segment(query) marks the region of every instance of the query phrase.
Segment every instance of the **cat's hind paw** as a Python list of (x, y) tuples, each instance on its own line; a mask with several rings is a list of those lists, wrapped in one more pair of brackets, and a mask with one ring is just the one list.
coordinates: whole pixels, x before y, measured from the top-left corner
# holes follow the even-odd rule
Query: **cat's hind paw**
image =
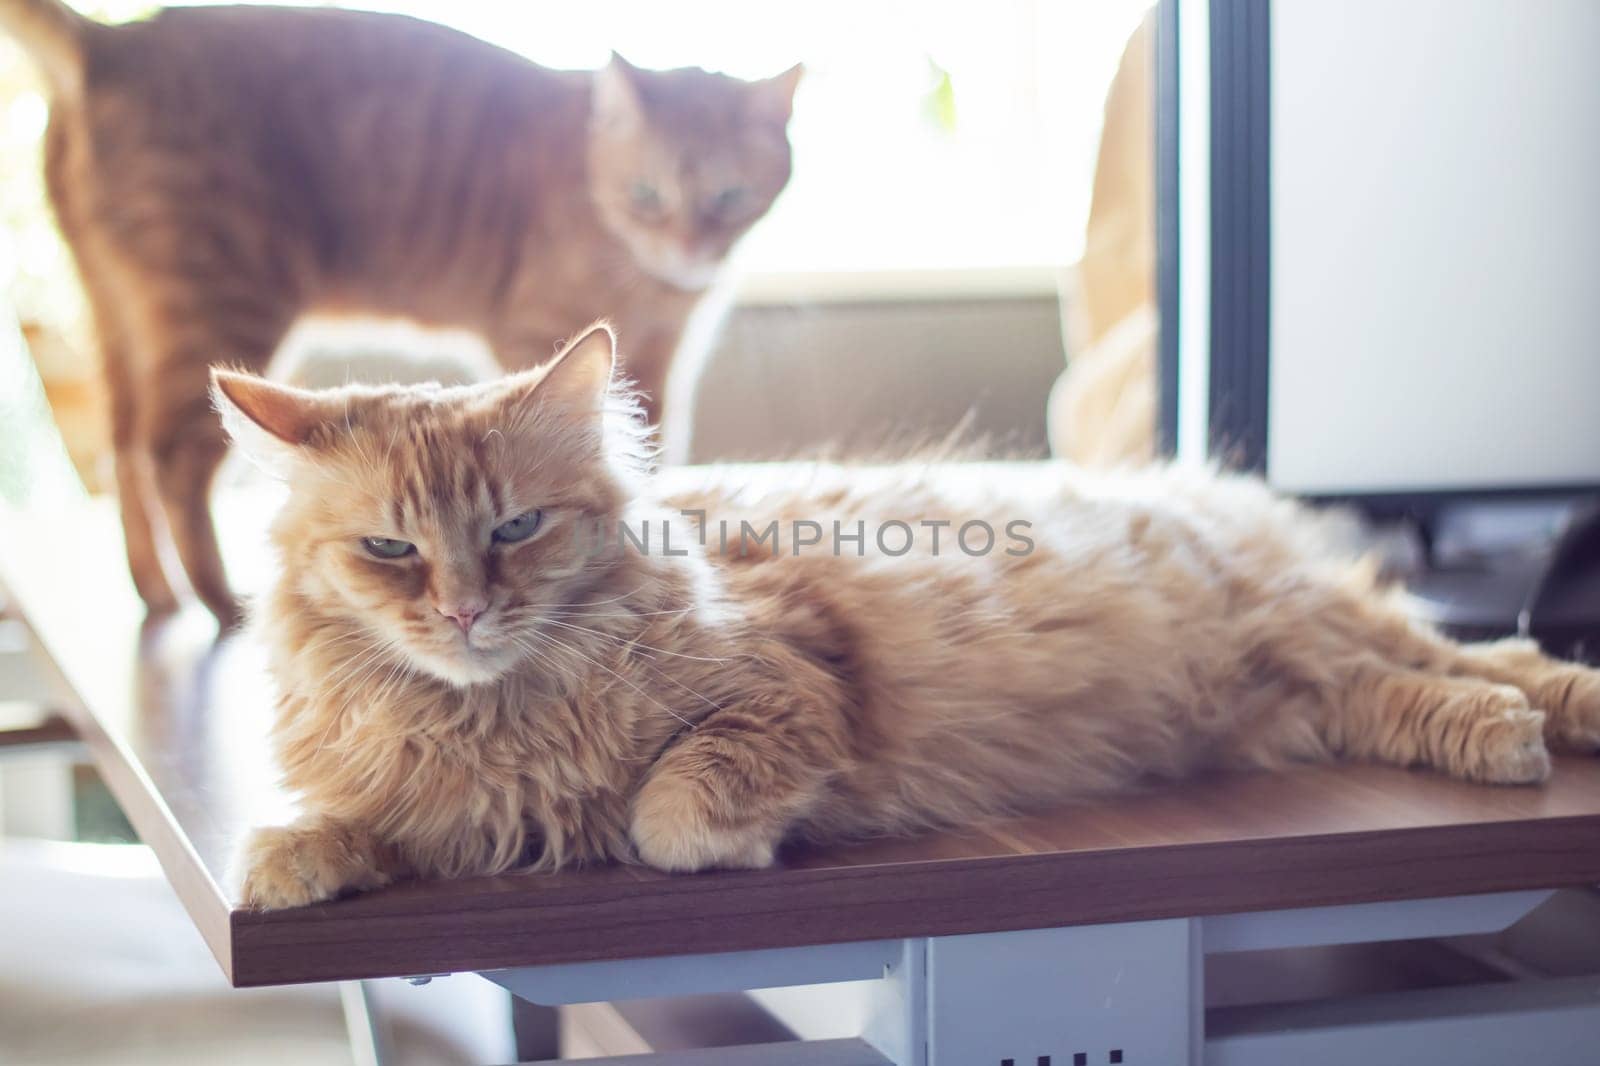
[(376, 844), (366, 833), (326, 821), (314, 820), (256, 830), (247, 843), (242, 858), (241, 904), (253, 910), (274, 910), (302, 906), (331, 899), (347, 891), (363, 891), (386, 885), (390, 879), (381, 866)]

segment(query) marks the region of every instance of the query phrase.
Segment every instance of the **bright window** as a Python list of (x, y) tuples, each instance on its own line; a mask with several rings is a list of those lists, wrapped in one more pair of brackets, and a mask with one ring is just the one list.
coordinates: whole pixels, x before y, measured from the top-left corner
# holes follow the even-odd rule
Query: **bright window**
[[(763, 274), (1060, 267), (1079, 256), (1105, 93), (1122, 48), (1150, 0), (818, 0), (802, 4), (731, 0), (370, 0), (361, 6), (406, 13), (452, 25), (554, 67), (594, 67), (614, 49), (648, 66), (698, 65), (746, 77), (768, 76), (800, 60), (808, 66), (792, 127), (797, 169), (787, 193), (743, 245), (743, 270)], [(0, 45), (0, 288), (26, 317), (64, 325), (80, 320), (78, 292), (42, 196), (37, 149), (47, 108), (26, 64), (7, 40)], [(146, 0), (72, 0), (93, 17), (116, 20), (138, 17), (153, 8)]]
[(783, 199), (745, 247), (745, 267), (763, 271), (1060, 266), (1079, 254), (1105, 93), (1123, 46), (1150, 0), (813, 0), (803, 4), (723, 0), (589, 0), (583, 3), (492, 0), (377, 0), (364, 6), (408, 13), (449, 24), (554, 67), (592, 67), (603, 63), (613, 48), (638, 64), (658, 67), (696, 65), (748, 77), (767, 76), (802, 60), (808, 67), (791, 132), (796, 152), (795, 177)]

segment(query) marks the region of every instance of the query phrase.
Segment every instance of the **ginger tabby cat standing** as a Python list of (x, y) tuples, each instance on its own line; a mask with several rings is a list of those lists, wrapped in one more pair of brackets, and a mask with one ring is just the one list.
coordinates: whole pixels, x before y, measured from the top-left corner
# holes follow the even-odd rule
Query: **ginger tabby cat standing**
[(630, 346), (629, 374), (640, 384), (655, 420), (667, 371), (688, 319), (733, 244), (768, 209), (791, 175), (787, 126), (799, 67), (767, 81), (745, 82), (698, 70), (642, 71), (618, 58), (596, 73), (548, 70), (462, 33), (407, 17), (352, 11), (245, 6), (165, 10), (143, 22), (108, 27), (84, 19), (56, 0), (0, 0), (0, 22), (29, 49), (47, 76), (53, 99), (46, 147), (48, 189), (93, 307), (110, 394), (117, 479), (130, 566), (141, 597), (155, 611), (177, 603), (157, 551), (163, 518), (194, 591), (226, 627), (238, 619), (208, 509), (209, 487), (227, 444), (209, 408), (207, 366), (218, 364), (261, 370), (296, 317), (308, 311), (386, 313), (481, 332), (508, 369), (544, 363), (573, 331), (602, 315), (614, 321)]
[[(1296, 760), (1351, 759), (1424, 766), (1480, 783), (1535, 783), (1551, 772), (1547, 745), (1592, 753), (1600, 744), (1600, 672), (1547, 658), (1527, 641), (1461, 646), (1413, 620), (1367, 568), (1327, 548), (1315, 519), (1255, 481), (1173, 470), (1094, 476), (1063, 465), (736, 468), (695, 472), (701, 483), (664, 493), (640, 463), (641, 427), (612, 387), (612, 335), (597, 327), (547, 366), (484, 385), (295, 390), (219, 370), (217, 405), (241, 446), (288, 482), (288, 500), (272, 527), (280, 574), (260, 614), (280, 697), (274, 739), (289, 785), (305, 799), (297, 822), (258, 831), (245, 852), (243, 901), (261, 909), (300, 905), (410, 877), (444, 877), (620, 860), (676, 871), (769, 865), (784, 841), (829, 841), (977, 822), (1215, 767), (1272, 767)], [(724, 539), (721, 524), (846, 530), (856, 540), (757, 541)], [(625, 523), (647, 546), (592, 532)], [(928, 522), (943, 522), (943, 552), (927, 537)]]

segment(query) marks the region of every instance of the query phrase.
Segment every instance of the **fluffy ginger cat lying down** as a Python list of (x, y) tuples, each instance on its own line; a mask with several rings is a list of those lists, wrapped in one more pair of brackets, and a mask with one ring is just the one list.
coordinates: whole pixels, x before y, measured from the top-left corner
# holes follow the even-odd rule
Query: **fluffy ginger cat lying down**
[[(710, 472), (702, 489), (658, 499), (642, 466), (637, 418), (613, 385), (613, 336), (598, 326), (547, 365), (485, 385), (293, 390), (218, 370), (215, 397), (233, 437), (291, 486), (273, 529), (282, 575), (259, 611), (281, 696), (275, 745), (305, 812), (292, 825), (258, 830), (244, 849), (242, 900), (255, 908), (293, 907), (409, 877), (446, 877), (622, 859), (673, 871), (770, 865), (780, 842), (907, 832), (1057, 804), (1208, 766), (1258, 767), (1331, 757), (1428, 766), (1470, 781), (1516, 785), (1548, 776), (1548, 745), (1588, 751), (1600, 746), (1600, 673), (1550, 659), (1525, 642), (1459, 646), (1411, 620), (1363, 567), (1323, 550), (1313, 521), (1254, 482), (1159, 470), (1108, 480), (1049, 465), (1007, 482), (924, 467), (869, 473), (831, 467), (762, 489)], [(781, 550), (739, 534), (746, 519), (755, 532), (778, 520)]]

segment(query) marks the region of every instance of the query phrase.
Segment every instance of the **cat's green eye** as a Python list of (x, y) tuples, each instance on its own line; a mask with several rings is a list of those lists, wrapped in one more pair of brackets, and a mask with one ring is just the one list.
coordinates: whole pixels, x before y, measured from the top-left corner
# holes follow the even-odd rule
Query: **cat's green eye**
[(542, 512), (536, 509), (520, 515), (496, 527), (492, 534), (493, 540), (500, 543), (513, 543), (526, 540), (538, 530), (542, 522)]
[(630, 190), (630, 202), (636, 211), (647, 214), (655, 214), (661, 211), (663, 204), (661, 195), (656, 186), (646, 181), (641, 180), (633, 183)]
[(372, 556), (383, 559), (398, 559), (415, 552), (415, 546), (409, 542), (390, 538), (371, 536), (362, 539), (361, 543), (365, 550)]

